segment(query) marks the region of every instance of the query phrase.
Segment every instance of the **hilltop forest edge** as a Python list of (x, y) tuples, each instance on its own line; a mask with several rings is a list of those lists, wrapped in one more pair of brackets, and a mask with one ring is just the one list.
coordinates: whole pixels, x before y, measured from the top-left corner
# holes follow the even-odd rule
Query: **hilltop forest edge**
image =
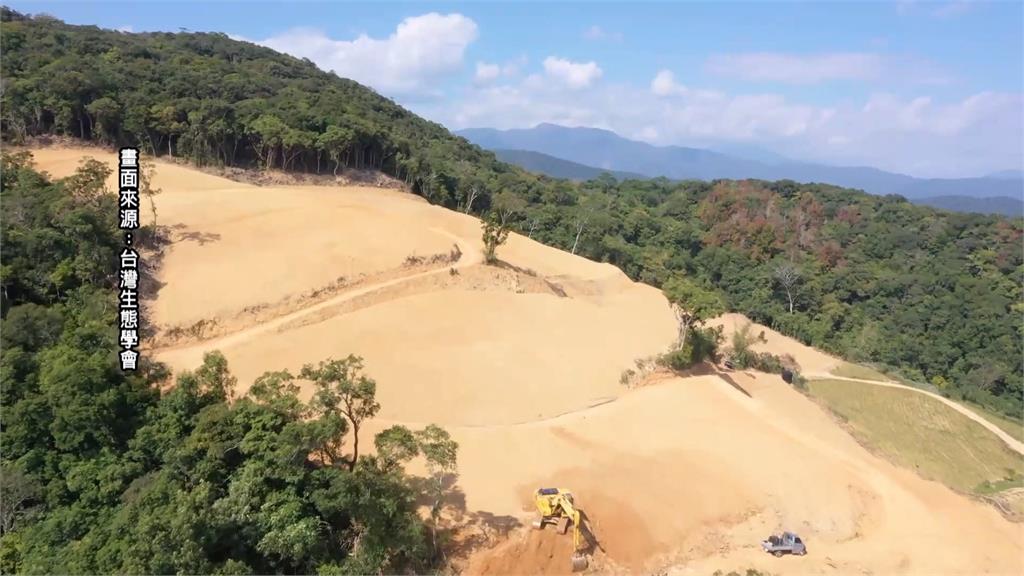
[[(506, 164), (439, 125), (420, 118), (357, 83), (317, 69), (315, 64), (216, 33), (122, 33), (89, 26), (71, 26), (49, 16), (28, 17), (4, 8), (2, 124), (4, 137), (12, 143), (34, 135), (62, 134), (110, 146), (137, 145), (150, 154), (186, 159), (197, 165), (238, 166), (326, 174), (352, 169), (378, 170), (400, 180), (433, 203), (477, 215), (498, 213), (511, 228), (543, 243), (618, 266), (632, 278), (658, 286), (679, 275), (721, 294), (730, 308), (806, 343), (858, 362), (873, 363), (915, 382), (931, 384), (947, 395), (972, 401), (1019, 420), (1024, 412), (1022, 219), (948, 213), (910, 204), (901, 197), (878, 197), (829, 185), (792, 182), (625, 180), (603, 177), (580, 183), (537, 176)], [(6, 315), (21, 287), (5, 273), (3, 310)]]

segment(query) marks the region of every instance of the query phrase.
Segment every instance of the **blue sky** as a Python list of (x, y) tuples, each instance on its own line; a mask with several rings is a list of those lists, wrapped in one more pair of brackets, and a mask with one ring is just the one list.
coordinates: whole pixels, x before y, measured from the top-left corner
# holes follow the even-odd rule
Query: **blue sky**
[(319, 65), (369, 85), (423, 115), (455, 129), (474, 126), (527, 127), (542, 122), (601, 127), (653, 143), (707, 146), (728, 143), (766, 148), (798, 158), (838, 164), (871, 165), (921, 176), (963, 176), (1021, 167), (1024, 97), (1024, 3), (1018, 2), (690, 2), (629, 4), (608, 2), (334, 3), (77, 3), (11, 2), (13, 8), (30, 13), (47, 12), (70, 23), (140, 31), (219, 31), (313, 60)]

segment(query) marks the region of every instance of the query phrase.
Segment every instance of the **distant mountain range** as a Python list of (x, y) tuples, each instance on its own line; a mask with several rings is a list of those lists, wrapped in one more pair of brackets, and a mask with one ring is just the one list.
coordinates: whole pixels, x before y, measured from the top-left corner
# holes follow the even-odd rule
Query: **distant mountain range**
[(457, 134), (484, 148), (494, 151), (502, 160), (519, 165), (528, 170), (563, 178), (588, 179), (602, 172), (609, 172), (618, 177), (642, 176), (708, 180), (720, 178), (737, 179), (751, 178), (769, 180), (789, 179), (800, 182), (818, 182), (858, 189), (878, 195), (898, 194), (914, 202), (953, 210), (986, 213), (996, 212), (1016, 216), (1024, 215), (1024, 180), (1019, 171), (1008, 170), (980, 178), (942, 179), (922, 179), (869, 167), (841, 167), (794, 161), (766, 151), (738, 150), (733, 154), (705, 149), (676, 146), (656, 146), (626, 139), (610, 131), (591, 128), (573, 128), (541, 123), (534, 128), (505, 130), (482, 128), (461, 130)]
[(966, 212), (986, 214), (1000, 214), (1008, 216), (1021, 216), (1024, 211), (1024, 201), (1008, 197), (973, 198), (964, 196), (937, 196), (911, 200), (915, 204), (926, 205), (945, 210), (956, 212)]
[(649, 177), (638, 173), (602, 169), (577, 163), (541, 153), (527, 150), (494, 149), (494, 153), (501, 161), (517, 165), (529, 171), (554, 177), (575, 180), (586, 180), (593, 179), (605, 173), (609, 173), (619, 180), (628, 179), (641, 179)]
[(1024, 170), (1003, 170), (987, 175), (986, 178), (1003, 179), (1024, 179)]

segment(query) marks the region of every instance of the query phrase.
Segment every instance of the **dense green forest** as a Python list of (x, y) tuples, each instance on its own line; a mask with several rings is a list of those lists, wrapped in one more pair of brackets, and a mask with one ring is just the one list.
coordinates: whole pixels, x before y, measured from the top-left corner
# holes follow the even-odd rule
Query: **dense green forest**
[(396, 177), (434, 203), (472, 213), (498, 212), (507, 225), (544, 243), (619, 266), (632, 277), (658, 286), (679, 274), (721, 293), (728, 307), (807, 343), (851, 359), (897, 369), (907, 378), (932, 384), (953, 397), (964, 397), (1019, 419), (1024, 411), (1024, 356), (1022, 220), (952, 213), (912, 205), (899, 196), (879, 197), (827, 185), (751, 181), (679, 182), (602, 178), (580, 183), (538, 177), (497, 161), (493, 156), (352, 81), (318, 70), (312, 63), (213, 33), (124, 33), (66, 24), (49, 17), (30, 18), (4, 11), (2, 128), (9, 142), (40, 134), (63, 134), (111, 145), (134, 144), (151, 154), (186, 158), (197, 164), (221, 164), (326, 173), (353, 168), (374, 168)]
[[(359, 424), (376, 413), (375, 386), (355, 357), (306, 366), (299, 375), (315, 383), (314, 397), (306, 403), (298, 399), (295, 376), (283, 371), (264, 374), (241, 398), (232, 394), (235, 382), (222, 355), (210, 352), (195, 371), (178, 375), (175, 386), (161, 394), (156, 384), (168, 376), (159, 364), (148, 364), (137, 374), (122, 373), (117, 360), (115, 283), (120, 234), (116, 227), (116, 195), (103, 189), (109, 169), (94, 161), (69, 178), (53, 182), (31, 168), (28, 153), (2, 157), (2, 275), (7, 307), (0, 328), (0, 410), (3, 418), (0, 493), (0, 573), (117, 574), (423, 573), (438, 562), (443, 535), (432, 520), (422, 521), (416, 506), (425, 504), (437, 519), (445, 489), (439, 478), (454, 471), (457, 445), (436, 425), (415, 432), (396, 425), (373, 437), (376, 455), (358, 457)], [(431, 478), (411, 478), (404, 473), (402, 464), (418, 455), (424, 456)]]

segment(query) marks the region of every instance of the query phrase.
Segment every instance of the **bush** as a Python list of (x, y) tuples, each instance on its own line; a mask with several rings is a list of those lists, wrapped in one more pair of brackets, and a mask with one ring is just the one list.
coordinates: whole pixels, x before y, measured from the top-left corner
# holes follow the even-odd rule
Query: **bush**
[(750, 347), (756, 342), (766, 342), (763, 330), (756, 337), (749, 335), (752, 325), (748, 322), (732, 334), (731, 347), (728, 356), (733, 365), (739, 369), (752, 369), (768, 373), (781, 374), (787, 368), (795, 372), (796, 363), (794, 359), (788, 355), (779, 356), (766, 352), (758, 353)]
[(656, 370), (661, 365), (661, 356), (656, 357), (650, 357), (640, 358), (635, 360), (635, 369), (631, 368), (624, 370), (620, 376), (620, 384), (629, 387), (639, 383), (648, 375)]
[(703, 328), (691, 330), (684, 346), (670, 351), (659, 357), (658, 364), (673, 371), (681, 371), (707, 360), (718, 362), (718, 347), (722, 339), (721, 328)]
[(505, 243), (510, 232), (510, 229), (501, 224), (492, 212), (481, 224), (483, 232), (482, 237), (484, 248), (484, 259), (486, 264), (495, 265), (498, 261), (496, 252), (497, 247)]
[(755, 360), (752, 368), (764, 372), (777, 374), (781, 374), (785, 366), (782, 358), (773, 354), (765, 352), (766, 353), (755, 354)]
[(621, 373), (620, 378), (620, 385), (628, 386), (632, 383), (636, 376), (636, 372), (632, 369), (626, 369)]

